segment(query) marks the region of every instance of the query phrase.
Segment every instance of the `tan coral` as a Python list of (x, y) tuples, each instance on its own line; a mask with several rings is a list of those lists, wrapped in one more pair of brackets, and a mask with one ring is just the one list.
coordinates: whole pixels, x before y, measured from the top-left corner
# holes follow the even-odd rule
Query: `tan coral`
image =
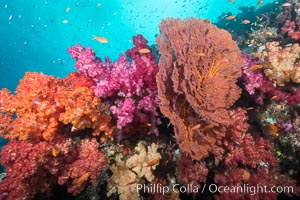
[(108, 180), (108, 192), (107, 196), (110, 197), (114, 193), (118, 192), (120, 196), (118, 197), (122, 200), (133, 199), (139, 199), (139, 194), (137, 190), (137, 184), (142, 184), (144, 183), (142, 178), (146, 178), (150, 183), (154, 178), (153, 171), (159, 163), (161, 156), (157, 151), (158, 145), (152, 144), (146, 149), (144, 142), (139, 142), (135, 149), (138, 153), (125, 160), (122, 154), (117, 154), (115, 157), (115, 164), (111, 168), (113, 173), (112, 177)]
[(154, 143), (149, 146), (148, 147), (148, 152), (146, 149), (144, 145), (140, 142), (136, 148), (135, 149), (138, 153), (129, 158), (126, 162), (126, 166), (136, 173), (137, 173), (138, 177), (142, 177), (144, 176), (150, 183), (154, 178), (152, 171), (156, 169), (156, 167), (159, 163), (160, 158), (161, 160), (161, 156), (157, 151), (158, 145), (155, 145)]
[(110, 197), (112, 194), (117, 193), (119, 194), (119, 199), (121, 200), (134, 199), (139, 199), (139, 194), (137, 191), (137, 184), (142, 182), (142, 180), (132, 171), (127, 167), (124, 161), (122, 161), (122, 157), (124, 157), (120, 154), (119, 153), (116, 157), (116, 163), (117, 164), (112, 167), (113, 175), (109, 180), (108, 185), (108, 190), (107, 197)]
[(266, 43), (266, 49), (262, 52), (257, 54), (263, 61), (263, 65), (264, 71), (267, 77), (277, 85), (282, 86), (289, 82), (300, 83), (300, 63), (299, 59), (300, 55), (300, 48), (298, 43), (296, 43), (291, 46), (285, 47), (281, 47), (278, 42), (273, 41)]

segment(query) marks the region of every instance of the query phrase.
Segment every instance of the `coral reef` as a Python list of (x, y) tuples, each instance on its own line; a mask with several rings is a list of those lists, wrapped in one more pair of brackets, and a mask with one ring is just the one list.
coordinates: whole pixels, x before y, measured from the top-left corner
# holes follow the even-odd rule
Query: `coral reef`
[(258, 62), (258, 60), (253, 59), (251, 55), (246, 53), (247, 52), (243, 52), (243, 70), (242, 77), (244, 82), (245, 88), (250, 95), (253, 95), (255, 92), (256, 88), (259, 88), (263, 86), (263, 79), (264, 77), (260, 70), (259, 72), (258, 70), (262, 67)]
[[(300, 191), (300, 126), (299, 47), (298, 40), (300, 3), (288, 0), (284, 5), (271, 4), (278, 10), (260, 14), (244, 7), (240, 9), (245, 12), (234, 17), (227, 28), (238, 40), (239, 48), (229, 32), (211, 24), (209, 20), (190, 18), (184, 20), (171, 18), (163, 20), (159, 26), (161, 32), (157, 37), (158, 48), (148, 46), (148, 42), (141, 34), (133, 37), (133, 47), (120, 55), (118, 61), (112, 61), (107, 57), (102, 61), (90, 47), (85, 48), (78, 44), (68, 49), (79, 72), (73, 72), (64, 78), (58, 78), (41, 73), (27, 72), (14, 93), (5, 88), (0, 90), (0, 135), (10, 141), (2, 148), (0, 162), (5, 168), (5, 173), (0, 174), (0, 199), (147, 199), (286, 199), (300, 196)], [(220, 21), (228, 20), (228, 15), (221, 15)], [(248, 20), (244, 19), (245, 13), (252, 13)]]
[(283, 6), (279, 11), (277, 16), (276, 17), (276, 22), (281, 28), (281, 32), (280, 34), (282, 38), (286, 38), (293, 41), (299, 41), (300, 39), (300, 3), (296, 1), (288, 1), (288, 3), (292, 6)]
[[(33, 73), (26, 73), (24, 77), (20, 82), (20, 85), (17, 87), (15, 96), (5, 89), (1, 90), (0, 102), (1, 106), (0, 111), (2, 114), (3, 119), (7, 119), (6, 125), (11, 126), (9, 132), (7, 130), (1, 130), (5, 137), (9, 139), (17, 138), (21, 140), (34, 139), (43, 139), (49, 141), (54, 139), (55, 135), (58, 131), (59, 127), (58, 117), (62, 110), (61, 106), (55, 102), (55, 94), (57, 91), (57, 86), (61, 84), (59, 79), (52, 76), (47, 76), (43, 74)], [(14, 115), (17, 117), (14, 119)]]
[(284, 24), (282, 28), (281, 27), (282, 32), (280, 32), (284, 35), (286, 32), (290, 38), (294, 40), (300, 40), (300, 30), (295, 31), (296, 27), (296, 25), (294, 21), (287, 20)]

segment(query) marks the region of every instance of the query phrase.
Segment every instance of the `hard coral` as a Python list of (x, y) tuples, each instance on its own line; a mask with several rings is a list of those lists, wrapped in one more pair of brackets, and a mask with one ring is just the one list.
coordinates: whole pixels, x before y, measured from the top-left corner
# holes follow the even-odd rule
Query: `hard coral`
[(241, 90), (236, 84), (237, 78), (241, 75), (242, 59), (239, 49), (227, 31), (219, 29), (215, 26), (198, 19), (189, 18), (182, 22), (180, 19), (171, 19), (163, 20), (160, 25), (160, 34), (157, 39), (161, 56), (159, 64), (159, 71), (157, 75), (159, 97), (161, 98), (161, 103), (160, 108), (163, 114), (167, 116), (175, 127), (175, 133), (178, 142), (183, 151), (189, 153), (192, 158), (198, 160), (206, 156), (218, 138), (224, 137), (224, 126), (230, 125), (230, 119), (229, 110), (235, 101), (239, 98)]

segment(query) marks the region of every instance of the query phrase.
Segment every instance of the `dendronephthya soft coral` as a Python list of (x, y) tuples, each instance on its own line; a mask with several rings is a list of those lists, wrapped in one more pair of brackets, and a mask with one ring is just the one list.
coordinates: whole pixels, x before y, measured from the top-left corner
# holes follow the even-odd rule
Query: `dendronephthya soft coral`
[(95, 56), (95, 52), (90, 47), (84, 48), (78, 44), (74, 47), (70, 47), (69, 51), (72, 57), (76, 59), (75, 67), (79, 70), (79, 72), (93, 79), (96, 83), (93, 87), (95, 94), (110, 103), (110, 110), (117, 121), (117, 128), (123, 132), (132, 132), (145, 129), (149, 133), (159, 135), (156, 126), (159, 120), (157, 110), (159, 102), (157, 94), (157, 88), (155, 78), (158, 69), (154, 54), (152, 54), (150, 48), (147, 44), (148, 41), (141, 35), (133, 36), (134, 47), (126, 52), (126, 56), (121, 54), (118, 61), (112, 62), (107, 56), (104, 61)]

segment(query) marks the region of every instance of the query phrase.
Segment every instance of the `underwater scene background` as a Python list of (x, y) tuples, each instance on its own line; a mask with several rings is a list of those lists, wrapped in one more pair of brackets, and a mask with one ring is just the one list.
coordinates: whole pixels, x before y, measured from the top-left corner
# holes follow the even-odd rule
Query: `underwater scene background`
[(0, 89), (0, 144), (1, 150), (0, 199), (213, 199), (298, 199), (300, 195), (300, 86), (300, 0), (170, 0), (166, 1), (122, 0), (33, 0), (29, 1), (13, 0), (0, 0)]

